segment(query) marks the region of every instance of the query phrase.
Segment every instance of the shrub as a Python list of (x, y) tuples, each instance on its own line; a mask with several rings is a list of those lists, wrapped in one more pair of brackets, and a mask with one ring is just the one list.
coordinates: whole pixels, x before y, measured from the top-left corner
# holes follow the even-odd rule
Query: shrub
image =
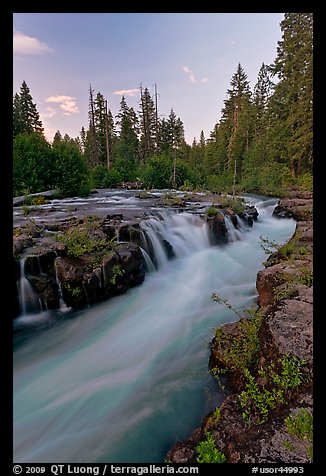
[(298, 178), (298, 182), (300, 187), (303, 191), (308, 191), (312, 192), (313, 190), (313, 175), (309, 173), (306, 173), (304, 174)]
[(208, 217), (209, 215), (209, 217), (217, 215), (218, 211), (218, 209), (214, 207), (211, 207), (207, 208), (206, 213)]
[(215, 442), (210, 432), (205, 431), (206, 439), (200, 442), (196, 447), (197, 454), (196, 461), (199, 463), (225, 463), (226, 459), (225, 455), (216, 448)]
[(220, 206), (223, 208), (230, 208), (237, 214), (242, 213), (244, 210), (244, 206), (243, 201), (239, 198), (235, 198), (228, 196), (223, 196), (221, 200), (220, 201)]
[(271, 364), (264, 369), (260, 368), (258, 372), (260, 380), (264, 384), (259, 384), (258, 382), (248, 369), (244, 370), (246, 381), (246, 389), (238, 395), (240, 405), (243, 410), (242, 416), (249, 426), (256, 424), (261, 424), (267, 421), (270, 413), (279, 404), (286, 404), (291, 392), (299, 386), (303, 382), (304, 378), (301, 368), (305, 362), (294, 356), (286, 355)]
[(69, 141), (55, 141), (52, 146), (55, 164), (56, 174), (56, 186), (62, 195), (67, 197), (72, 196), (85, 196), (89, 194), (91, 187), (90, 175), (85, 161), (80, 152), (76, 143)]
[(62, 235), (58, 235), (57, 239), (65, 244), (67, 251), (68, 255), (77, 257), (103, 249), (107, 244), (104, 240), (99, 240), (89, 234), (88, 230), (80, 228), (70, 228)]
[[(258, 334), (263, 318), (261, 311), (256, 309), (248, 309), (242, 312), (248, 318), (244, 318), (238, 321), (239, 334), (236, 339), (224, 332), (222, 328), (216, 328), (215, 337), (224, 361), (229, 371), (240, 371), (242, 374), (248, 367), (252, 367), (256, 364), (260, 348), (260, 343)], [(233, 307), (229, 304), (227, 300), (222, 300), (215, 292), (212, 296), (213, 301), (222, 304), (235, 313), (240, 318), (241, 314)]]
[[(306, 409), (301, 408), (295, 415), (291, 415), (287, 417), (284, 421), (287, 432), (294, 437), (296, 442), (303, 447), (311, 462), (313, 459), (313, 417), (311, 413)], [(295, 447), (287, 440), (285, 445), (289, 450), (295, 451)]]

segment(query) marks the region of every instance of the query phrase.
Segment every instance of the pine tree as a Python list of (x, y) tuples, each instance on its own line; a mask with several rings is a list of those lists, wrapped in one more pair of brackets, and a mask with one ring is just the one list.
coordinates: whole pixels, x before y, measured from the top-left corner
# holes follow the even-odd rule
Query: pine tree
[(181, 119), (177, 117), (173, 109), (171, 109), (169, 115), (167, 119), (161, 119), (159, 126), (159, 135), (158, 133), (159, 141), (158, 148), (159, 152), (168, 154), (173, 155), (174, 151), (180, 148), (184, 140), (184, 127)]
[(294, 177), (305, 171), (311, 171), (313, 158), (313, 45), (313, 13), (286, 13), (284, 19), (281, 23), (282, 40), (278, 42), (277, 56), (272, 67), (272, 73), (278, 77), (279, 81), (275, 87), (275, 93), (272, 98), (271, 105), (271, 111), (275, 125), (273, 130), (275, 142), (284, 144), (283, 150), (279, 152), (280, 159), (289, 164)]
[(99, 146), (99, 159), (101, 163), (106, 163), (109, 170), (112, 166), (113, 146), (115, 133), (114, 128), (114, 123), (113, 116), (110, 110), (107, 106), (107, 101), (99, 91), (96, 96), (94, 113), (95, 117), (95, 128), (97, 139)]
[(141, 132), (140, 143), (140, 152), (141, 158), (144, 163), (154, 154), (156, 146), (156, 111), (154, 101), (146, 87), (143, 93), (142, 88), (141, 87), (140, 110), (140, 128)]
[(58, 130), (57, 130), (54, 136), (52, 144), (58, 141), (62, 141), (63, 140), (62, 137), (61, 132)]
[(117, 149), (117, 155), (119, 159), (131, 161), (135, 164), (138, 160), (139, 156), (138, 124), (138, 119), (136, 114), (133, 108), (128, 106), (123, 95), (120, 104), (120, 109), (118, 114), (116, 123), (120, 129), (118, 140)]
[(254, 99), (253, 97), (255, 120), (255, 128), (254, 126), (256, 136), (261, 136), (268, 126), (268, 108), (271, 97), (273, 93), (274, 84), (270, 78), (270, 68), (266, 65), (263, 62), (258, 74), (257, 82), (254, 88)]
[(87, 136), (85, 129), (83, 125), (80, 132), (80, 136), (81, 150), (83, 154), (85, 152), (86, 142), (86, 134)]
[(236, 72), (231, 78), (230, 87), (227, 91), (228, 98), (224, 101), (224, 106), (221, 113), (221, 121), (216, 125), (209, 141), (209, 146), (205, 158), (205, 162), (211, 173), (223, 174), (225, 172), (235, 175), (241, 175), (244, 157), (249, 148), (252, 134), (252, 126), (251, 93), (247, 76), (239, 62)]
[(30, 134), (33, 132), (38, 132), (43, 134), (44, 129), (43, 129), (41, 120), (35, 104), (31, 95), (30, 91), (24, 79), (22, 83), (20, 90), (20, 94), (16, 93), (13, 100), (13, 134), (14, 138), (17, 134)]
[(201, 130), (199, 143), (200, 147), (204, 148), (206, 143), (205, 139), (204, 132), (205, 131)]
[(96, 132), (95, 121), (95, 108), (93, 95), (94, 91), (90, 84), (89, 91), (89, 129), (86, 135), (85, 146), (85, 155), (87, 159), (90, 166), (95, 166), (99, 164), (99, 146)]

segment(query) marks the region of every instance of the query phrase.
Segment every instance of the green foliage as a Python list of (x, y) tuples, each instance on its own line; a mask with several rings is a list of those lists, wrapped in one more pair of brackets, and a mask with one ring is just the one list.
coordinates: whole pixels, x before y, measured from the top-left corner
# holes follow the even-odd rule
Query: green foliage
[(217, 449), (213, 437), (209, 431), (205, 431), (206, 439), (200, 442), (196, 447), (197, 454), (196, 461), (199, 463), (225, 463), (226, 459), (225, 455)]
[(311, 287), (313, 284), (313, 274), (311, 270), (307, 267), (303, 266), (303, 267), (298, 268), (299, 274), (295, 274), (286, 276), (283, 275), (283, 279), (286, 279), (285, 283), (280, 286), (275, 292), (275, 299), (278, 301), (285, 299), (290, 299), (297, 294), (296, 287), (299, 284), (306, 285), (304, 286)]
[(286, 404), (288, 399), (293, 391), (305, 380), (301, 368), (305, 361), (299, 359), (294, 356), (286, 355), (264, 368), (258, 370), (259, 381), (252, 375), (248, 369), (244, 370), (246, 381), (246, 389), (238, 395), (240, 405), (243, 410), (242, 416), (249, 426), (256, 424), (261, 424), (267, 421), (271, 410), (275, 409), (277, 405)]
[(298, 178), (298, 183), (302, 190), (312, 192), (313, 190), (313, 177), (312, 173), (304, 173), (303, 175)]
[(207, 217), (208, 215), (209, 217), (217, 215), (218, 211), (218, 209), (212, 206), (213, 207), (208, 207), (206, 210)]
[(34, 197), (30, 196), (26, 196), (23, 203), (24, 205), (31, 206), (35, 205), (36, 206), (44, 205), (44, 204), (48, 203), (48, 199), (47, 201), (44, 196), (36, 196)]
[(286, 13), (281, 23), (282, 39), (278, 43), (277, 56), (271, 68), (273, 75), (277, 76), (279, 80), (276, 85), (270, 106), (270, 110), (273, 116), (273, 120), (269, 133), (284, 149), (283, 156), (292, 173), (295, 177), (305, 172), (312, 172), (313, 138), (313, 13)]
[[(291, 415), (287, 417), (284, 421), (287, 432), (295, 438), (296, 442), (300, 444), (305, 450), (311, 462), (313, 459), (313, 416), (309, 410), (301, 408), (295, 415)], [(287, 440), (285, 444), (290, 450), (295, 451), (295, 447)]]
[(213, 417), (214, 417), (216, 423), (220, 420), (221, 416), (221, 412), (219, 407), (216, 407), (213, 413)]
[(169, 193), (165, 193), (162, 199), (162, 203), (167, 206), (173, 206), (177, 207), (178, 206), (182, 206), (184, 203), (184, 199), (175, 193), (167, 192)]
[(30, 93), (30, 90), (25, 81), (23, 81), (20, 90), (20, 94), (16, 93), (13, 100), (13, 136), (15, 137), (19, 134), (30, 134), (34, 132), (43, 133), (43, 129), (37, 109), (32, 97)]
[(84, 196), (89, 194), (91, 188), (89, 172), (86, 163), (79, 150), (75, 142), (71, 141), (56, 141), (53, 145), (53, 151), (55, 164), (56, 178), (56, 186), (60, 191), (63, 196)]
[(154, 188), (158, 188), (163, 189), (170, 188), (171, 184), (172, 164), (172, 160), (165, 156), (154, 156), (148, 161), (146, 165), (142, 171), (142, 180), (144, 183), (145, 188), (149, 189)]
[(57, 240), (63, 242), (67, 249), (68, 255), (78, 257), (87, 254), (102, 250), (108, 244), (102, 239), (98, 239), (90, 234), (89, 230), (82, 228), (70, 228), (65, 231), (65, 233), (57, 236)]
[(274, 241), (264, 237), (261, 234), (260, 239), (260, 246), (262, 247), (266, 254), (271, 254), (276, 251), (281, 261), (290, 259), (293, 255), (295, 253), (305, 254), (306, 251), (302, 248), (298, 248), (297, 244), (298, 242), (298, 237), (294, 237), (289, 241), (283, 244), (279, 244)]
[(247, 160), (244, 164), (243, 173), (240, 184), (243, 189), (249, 192), (259, 192), (268, 195), (273, 195), (282, 196), (285, 190), (295, 183), (288, 166), (284, 164), (273, 161), (262, 153), (255, 150), (251, 150)]
[[(260, 349), (260, 343), (258, 334), (263, 318), (261, 311), (256, 309), (248, 309), (242, 312), (248, 317), (238, 320), (238, 334), (236, 338), (230, 335), (226, 334), (222, 328), (216, 328), (215, 335), (216, 343), (228, 371), (239, 371), (242, 375), (247, 368), (256, 364)], [(212, 301), (222, 304), (234, 312), (240, 318), (241, 314), (225, 300), (223, 300), (216, 294), (212, 294)]]
[(219, 421), (221, 417), (220, 407), (216, 407), (213, 413), (209, 415), (209, 416), (206, 421), (206, 425), (205, 423), (206, 428), (212, 427), (216, 425)]
[[(124, 158), (120, 158), (115, 160), (114, 164), (114, 168), (115, 174), (120, 176), (120, 182), (125, 181), (135, 181), (137, 178), (139, 170), (136, 161), (131, 159), (127, 160)], [(114, 176), (113, 174), (112, 179)]]
[(110, 280), (111, 284), (115, 285), (117, 282), (118, 278), (124, 275), (125, 274), (125, 270), (118, 264), (117, 264), (113, 266), (112, 271), (112, 276)]
[(242, 213), (244, 210), (244, 205), (242, 199), (236, 197), (234, 198), (230, 196), (223, 196), (219, 201), (219, 205), (223, 208), (230, 208), (237, 214)]
[(32, 211), (31, 208), (26, 205), (22, 205), (22, 211), (24, 216), (28, 216), (31, 212)]
[(73, 286), (66, 282), (65, 283), (64, 281), (63, 286), (69, 295), (74, 298), (79, 298), (82, 294), (83, 292), (81, 287), (79, 286)]
[(40, 133), (36, 132), (28, 134), (19, 134), (14, 138), (13, 145), (13, 190), (14, 196), (25, 195), (27, 190), (29, 193), (34, 193), (53, 188), (55, 180), (55, 163), (50, 145)]
[(123, 178), (122, 174), (115, 168), (108, 170), (106, 166), (101, 164), (90, 169), (91, 181), (93, 188), (111, 188), (117, 186), (121, 181), (122, 183)]
[(214, 193), (226, 193), (232, 189), (232, 175), (229, 175), (225, 173), (224, 174), (218, 175), (208, 175), (206, 178), (206, 185), (208, 189), (209, 190)]

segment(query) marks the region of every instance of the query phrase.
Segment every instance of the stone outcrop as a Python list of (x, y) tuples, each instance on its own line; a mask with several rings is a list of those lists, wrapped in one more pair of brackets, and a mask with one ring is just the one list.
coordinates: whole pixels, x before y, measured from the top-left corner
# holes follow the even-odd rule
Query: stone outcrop
[(297, 198), (285, 198), (280, 200), (278, 204), (275, 208), (273, 214), (275, 216), (283, 218), (293, 218), (298, 221), (311, 221), (313, 213), (313, 199)]
[(226, 369), (228, 373), (227, 382), (230, 393), (220, 406), (219, 418), (215, 418), (212, 412), (204, 418), (201, 428), (197, 428), (187, 440), (177, 442), (167, 454), (167, 459), (173, 463), (195, 463), (197, 454), (196, 447), (200, 441), (205, 440), (205, 430), (210, 432), (218, 449), (225, 454), (227, 463), (305, 463), (310, 462), (309, 454), (296, 438), (287, 432), (284, 421), (289, 415), (295, 415), (303, 409), (313, 413), (313, 321), (312, 250), (312, 197), (304, 198), (282, 199), (276, 209), (277, 216), (292, 216), (298, 220), (295, 233), (288, 248), (272, 255), (266, 264), (266, 268), (257, 275), (257, 286), (262, 322), (258, 334), (260, 346), (256, 362), (250, 369), (252, 375), (256, 376), (257, 386), (268, 384), (258, 372), (259, 368), (266, 369), (273, 365), (277, 367), (279, 360), (288, 357), (300, 359), (302, 372), (304, 377), (295, 391), (288, 391), (286, 403), (277, 403), (264, 423), (248, 425), (243, 418), (239, 395), (243, 388), (242, 382), (238, 378), (237, 373), (229, 367), (222, 345), (231, 345), (239, 341), (241, 321), (226, 324), (220, 328), (224, 336), (223, 343), (215, 336), (211, 345), (210, 368)]
[(225, 217), (223, 213), (219, 212), (212, 216), (207, 216), (207, 222), (209, 227), (212, 232), (212, 235), (214, 239), (216, 244), (225, 243), (229, 240), (227, 235), (228, 231), (225, 222)]
[[(60, 307), (60, 302), (62, 298), (68, 307), (80, 308), (124, 292), (131, 287), (141, 284), (145, 277), (145, 264), (141, 250), (137, 243), (141, 241), (141, 233), (138, 222), (122, 222), (120, 217), (115, 217), (102, 220), (95, 220), (94, 223), (88, 219), (74, 219), (56, 224), (54, 233), (33, 224), (18, 230), (14, 236), (14, 264), (17, 284), (21, 279), (26, 279), (31, 287), (31, 291), (38, 297), (42, 309), (56, 309)], [(117, 236), (125, 241), (115, 242)], [(67, 246), (71, 235), (70, 248)], [(16, 306), (15, 315), (20, 311)], [(61, 239), (65, 235), (67, 242)], [(86, 252), (81, 252), (83, 245)], [(20, 289), (16, 285), (16, 293)], [(70, 232), (78, 234), (69, 235)]]

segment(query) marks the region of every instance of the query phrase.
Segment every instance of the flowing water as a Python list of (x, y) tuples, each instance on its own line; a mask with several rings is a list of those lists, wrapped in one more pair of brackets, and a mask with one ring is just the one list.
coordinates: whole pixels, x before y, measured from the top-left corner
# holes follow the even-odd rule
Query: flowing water
[[(16, 339), (14, 347), (14, 462), (31, 462), (82, 463), (108, 462), (129, 463), (164, 462), (165, 454), (177, 440), (186, 438), (194, 428), (200, 425), (204, 415), (221, 403), (224, 397), (208, 371), (209, 345), (217, 326), (237, 319), (233, 312), (210, 300), (214, 291), (239, 309), (253, 305), (258, 300), (255, 285), (257, 272), (261, 269), (266, 256), (260, 244), (260, 235), (280, 243), (285, 242), (294, 233), (295, 224), (294, 220), (273, 218), (272, 212), (277, 200), (250, 197), (250, 201), (259, 211), (258, 221), (250, 229), (241, 222), (238, 230), (227, 224), (231, 241), (223, 246), (211, 246), (207, 226), (198, 216), (187, 213), (175, 214), (161, 212), (142, 224), (143, 230), (155, 251), (155, 264), (151, 263), (148, 251), (144, 251), (150, 272), (141, 286), (131, 289), (125, 294), (77, 312), (68, 312), (54, 325), (42, 327), (24, 339)], [(167, 239), (173, 247), (174, 258), (168, 261), (163, 241)]]

